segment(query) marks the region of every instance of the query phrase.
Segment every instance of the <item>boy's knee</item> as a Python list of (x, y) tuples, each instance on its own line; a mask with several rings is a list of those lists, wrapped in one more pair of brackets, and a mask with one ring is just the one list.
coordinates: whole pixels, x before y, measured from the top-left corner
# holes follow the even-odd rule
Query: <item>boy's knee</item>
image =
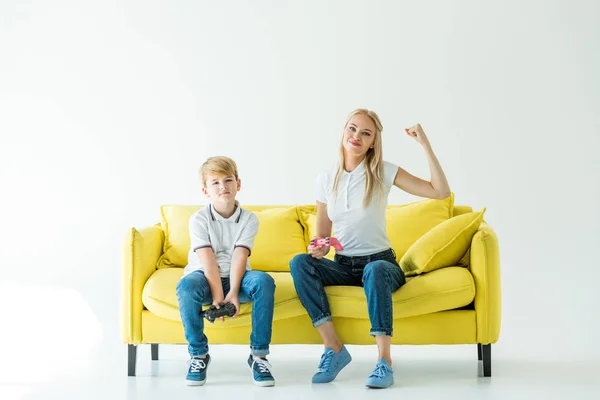
[(259, 281), (259, 285), (263, 290), (267, 290), (274, 291), (275, 289), (275, 282), (272, 276), (265, 272), (261, 274), (258, 283)]
[(186, 278), (188, 277), (182, 277), (177, 284), (176, 288), (176, 292), (178, 296), (182, 295), (189, 291), (189, 290), (191, 286)]
[(189, 295), (194, 293), (198, 293), (202, 294), (204, 291), (203, 284), (196, 279), (194, 279), (192, 274), (189, 274), (181, 278), (176, 287), (176, 293), (178, 297)]
[(270, 292), (275, 293), (276, 285), (274, 280), (270, 275), (268, 278), (268, 287)]

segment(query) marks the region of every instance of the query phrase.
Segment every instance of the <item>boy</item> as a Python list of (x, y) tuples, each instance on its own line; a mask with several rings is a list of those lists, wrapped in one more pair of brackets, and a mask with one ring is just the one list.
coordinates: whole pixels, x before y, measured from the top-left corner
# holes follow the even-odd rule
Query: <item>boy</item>
[(203, 164), (200, 170), (204, 193), (209, 200), (209, 204), (192, 215), (189, 221), (190, 245), (188, 264), (184, 270), (184, 275), (176, 286), (181, 317), (191, 358), (186, 379), (186, 385), (197, 386), (204, 384), (210, 360), (207, 337), (204, 333), (204, 320), (200, 313), (203, 305), (213, 305), (219, 309), (221, 303), (232, 303), (236, 309), (234, 317), (238, 315), (241, 303), (252, 301), (252, 332), (250, 336), (251, 354), (247, 361), (252, 371), (254, 384), (261, 386), (273, 386), (275, 382), (271, 372), (271, 367), (266, 358), (271, 340), (275, 285), (273, 278), (264, 272), (252, 271), (248, 261), (258, 229), (258, 219), (254, 213), (241, 208), (235, 197), (241, 186), (236, 163), (228, 157), (211, 157)]

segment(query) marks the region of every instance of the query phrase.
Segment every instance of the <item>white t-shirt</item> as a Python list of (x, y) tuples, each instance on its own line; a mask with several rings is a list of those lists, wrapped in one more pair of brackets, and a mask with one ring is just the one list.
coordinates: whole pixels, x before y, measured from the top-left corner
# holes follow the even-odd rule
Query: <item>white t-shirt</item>
[(363, 207), (365, 188), (366, 174), (363, 160), (352, 172), (343, 171), (338, 186), (337, 200), (333, 198), (333, 184), (335, 177), (336, 169), (318, 175), (316, 182), (316, 188), (315, 193), (317, 201), (327, 204), (327, 214), (333, 225), (333, 234), (345, 248), (337, 254), (348, 256), (359, 256), (372, 254), (389, 249), (391, 245), (386, 230), (386, 209), (388, 201), (388, 196), (398, 170), (398, 166), (385, 161), (383, 168), (384, 189), (383, 198), (379, 202), (376, 194), (367, 208)]
[[(184, 276), (196, 270), (205, 270), (195, 251), (202, 248), (208, 247), (212, 248), (215, 255), (221, 277), (229, 277), (233, 252), (236, 247), (244, 247), (251, 253), (259, 223), (255, 214), (240, 207), (236, 201), (237, 209), (230, 218), (225, 218), (215, 211), (211, 204), (199, 210), (190, 217), (189, 222), (190, 246), (188, 257), (188, 263), (184, 270)], [(251, 269), (249, 258), (246, 265), (246, 271)]]

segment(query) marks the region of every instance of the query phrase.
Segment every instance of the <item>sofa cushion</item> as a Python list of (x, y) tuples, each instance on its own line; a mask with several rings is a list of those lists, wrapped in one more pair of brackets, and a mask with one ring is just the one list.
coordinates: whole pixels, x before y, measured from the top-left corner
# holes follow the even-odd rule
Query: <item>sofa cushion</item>
[(453, 209), (453, 216), (456, 216), (468, 213), (473, 212), (473, 210), (471, 206), (458, 205), (455, 205)]
[(176, 266), (183, 266), (187, 265), (188, 252), (190, 244), (189, 233), (189, 218), (202, 206), (190, 205), (163, 205), (161, 208), (161, 226), (164, 232), (163, 253), (159, 259), (157, 264), (157, 268), (171, 267)]
[[(174, 267), (175, 268), (165, 268), (157, 270), (150, 277), (143, 288), (142, 297), (142, 302), (147, 309), (158, 316), (171, 320), (180, 321), (179, 307), (176, 292), (176, 287), (183, 274), (183, 269)], [(274, 278), (276, 288), (275, 295), (275, 306), (297, 299), (297, 297), (290, 273), (280, 273), (274, 272), (269, 274)], [(240, 315), (249, 314), (251, 310), (251, 304), (241, 304)]]
[(454, 194), (451, 194), (448, 198), (440, 200), (436, 199), (428, 199), (404, 205), (396, 206), (389, 206), (386, 215), (386, 230), (392, 246), (396, 254), (396, 259), (400, 260), (410, 246), (431, 229), (443, 222), (453, 217)]
[(444, 267), (458, 265), (470, 246), (471, 240), (483, 219), (485, 208), (480, 211), (464, 214), (450, 219), (436, 226), (415, 242), (401, 259), (399, 264), (407, 276), (411, 276), (432, 271)]
[(296, 207), (255, 209), (248, 207), (248, 209), (256, 214), (259, 220), (259, 227), (250, 261), (252, 269), (264, 271), (289, 271), (289, 263), (295, 255), (306, 252), (303, 229), (299, 219)]
[[(295, 255), (306, 251), (303, 228), (299, 221), (298, 214), (295, 207), (249, 206), (250, 207), (241, 206), (246, 209), (255, 213), (259, 221), (259, 228), (250, 260), (251, 269), (269, 271), (289, 271), (289, 262)], [(157, 268), (180, 266), (186, 266), (190, 244), (189, 233), (189, 218), (202, 206), (164, 205), (161, 209), (162, 220), (161, 224), (165, 237), (163, 249), (163, 253), (158, 262)]]
[[(394, 309), (394, 318), (403, 318), (459, 308), (469, 305), (475, 299), (475, 285), (471, 274), (467, 269), (459, 267), (451, 267), (438, 270), (407, 279), (406, 284), (399, 290), (393, 293), (392, 298)], [(366, 296), (362, 287), (330, 286), (326, 288), (333, 316), (356, 318), (368, 318)]]
[[(467, 268), (451, 267), (438, 270), (409, 279), (404, 286), (393, 294), (394, 318), (402, 318), (458, 308), (468, 305), (474, 300), (475, 288), (473, 279)], [(148, 310), (160, 317), (176, 321), (180, 321), (176, 290), (176, 286), (183, 272), (180, 268), (166, 268), (155, 271), (146, 283), (142, 295), (143, 304)], [(338, 286), (328, 286), (326, 290), (334, 317), (343, 317), (368, 319), (366, 298), (363, 287)], [(293, 317), (307, 314), (298, 299), (290, 272), (270, 272), (276, 283), (274, 320)], [(251, 303), (242, 304), (239, 317), (229, 323), (250, 325)]]

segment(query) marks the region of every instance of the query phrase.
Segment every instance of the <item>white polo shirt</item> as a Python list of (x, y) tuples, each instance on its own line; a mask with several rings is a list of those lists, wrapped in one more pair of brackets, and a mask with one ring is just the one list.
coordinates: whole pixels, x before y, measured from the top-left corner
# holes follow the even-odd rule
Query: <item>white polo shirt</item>
[(389, 249), (391, 245), (386, 230), (386, 209), (388, 201), (388, 196), (398, 170), (398, 166), (388, 162), (384, 161), (384, 189), (383, 198), (378, 203), (378, 196), (374, 196), (368, 207), (364, 209), (363, 202), (365, 191), (366, 174), (363, 160), (352, 172), (343, 172), (339, 182), (337, 198), (333, 199), (333, 184), (335, 177), (336, 169), (317, 175), (315, 192), (317, 201), (327, 204), (327, 214), (333, 224), (333, 234), (345, 248), (337, 254), (348, 256), (359, 256), (372, 254)]
[[(233, 252), (236, 247), (244, 247), (251, 253), (255, 237), (258, 231), (258, 219), (255, 214), (240, 207), (236, 200), (237, 209), (230, 218), (225, 218), (215, 211), (212, 204), (200, 209), (189, 218), (190, 247), (188, 258), (188, 263), (184, 270), (184, 276), (195, 270), (205, 270), (195, 251), (199, 249), (208, 247), (212, 248), (215, 255), (221, 277), (229, 277)], [(250, 262), (248, 257), (246, 271), (251, 269)]]

